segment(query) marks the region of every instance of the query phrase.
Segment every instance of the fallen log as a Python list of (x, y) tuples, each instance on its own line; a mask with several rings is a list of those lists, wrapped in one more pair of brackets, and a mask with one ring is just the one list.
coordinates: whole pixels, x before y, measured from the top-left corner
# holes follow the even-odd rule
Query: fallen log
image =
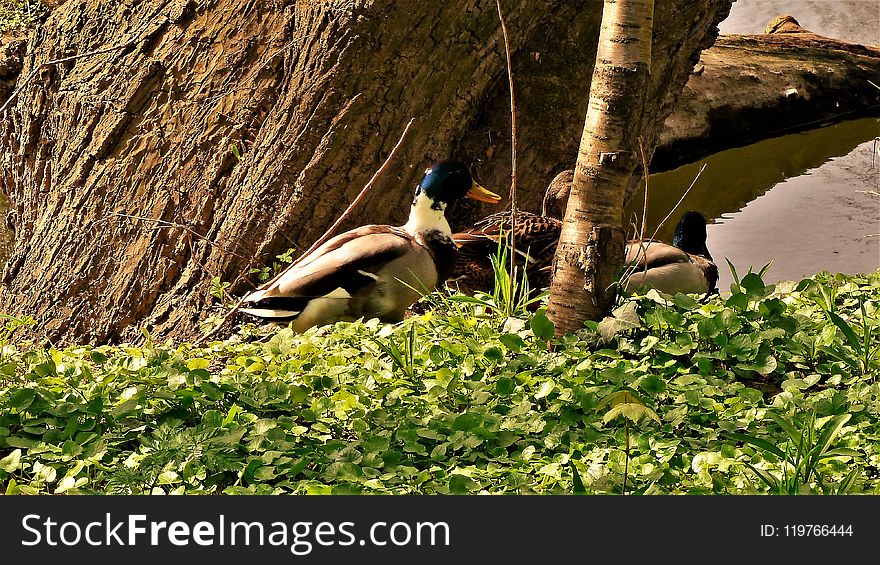
[(652, 162), (652, 172), (666, 170), (728, 148), (746, 145), (767, 138), (814, 128), (846, 119), (880, 115), (880, 66), (880, 47), (849, 43), (821, 36), (802, 28), (794, 17), (785, 14), (771, 21), (763, 35), (721, 35), (713, 46), (703, 52), (672, 114), (668, 117)]

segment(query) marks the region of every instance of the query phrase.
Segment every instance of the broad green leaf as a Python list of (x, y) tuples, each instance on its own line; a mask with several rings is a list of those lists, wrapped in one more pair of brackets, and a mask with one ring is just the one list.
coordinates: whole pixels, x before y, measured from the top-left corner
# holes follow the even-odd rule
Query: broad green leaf
[(90, 357), (92, 361), (98, 364), (102, 364), (106, 362), (108, 358), (105, 354), (99, 351), (95, 350), (90, 350)]
[(451, 474), (449, 480), (449, 490), (454, 494), (467, 494), (479, 489), (479, 485), (469, 477), (458, 474)]
[(638, 386), (641, 390), (650, 395), (654, 395), (667, 389), (665, 380), (655, 375), (647, 375), (639, 380)]
[(538, 313), (531, 317), (529, 323), (529, 327), (536, 338), (546, 341), (548, 341), (554, 336), (554, 325), (544, 313)]
[(695, 310), (699, 308), (700, 304), (692, 297), (686, 294), (676, 293), (673, 298), (675, 305), (685, 310)]
[(519, 335), (513, 334), (507, 333), (509, 334), (504, 334), (499, 337), (499, 341), (507, 347), (507, 349), (516, 353), (520, 352), (525, 345), (524, 341)]
[(512, 394), (515, 389), (516, 383), (513, 379), (502, 377), (497, 380), (495, 388), (496, 393), (502, 396), (506, 396)]
[(19, 410), (23, 410), (30, 406), (33, 401), (34, 401), (36, 394), (34, 390), (29, 388), (20, 388), (14, 390), (7, 401), (7, 404), (12, 408)]
[(13, 473), (19, 469), (21, 461), (22, 449), (15, 449), (8, 455), (0, 459), (0, 469), (9, 473)]
[(266, 481), (273, 479), (276, 475), (274, 466), (261, 466), (254, 471), (253, 475), (255, 480)]
[(468, 431), (478, 426), (483, 419), (478, 414), (470, 413), (465, 413), (458, 416), (454, 419), (453, 426), (454, 430)]
[(79, 444), (72, 440), (68, 440), (63, 443), (62, 449), (62, 455), (70, 458), (77, 457), (83, 451), (83, 447)]
[(500, 348), (492, 346), (494, 347), (489, 347), (484, 351), (484, 355), (486, 359), (496, 362), (502, 362), (505, 356), (504, 352)]
[(447, 450), (449, 443), (441, 443), (433, 448), (430, 454), (431, 459), (436, 460), (442, 459), (446, 456)]
[(606, 424), (620, 415), (627, 419), (634, 422), (638, 422), (646, 417), (656, 421), (657, 423), (661, 423), (659, 418), (655, 412), (643, 404), (633, 403), (624, 403), (615, 405), (603, 416), (603, 420)]
[(774, 372), (778, 366), (778, 362), (774, 356), (768, 354), (762, 357), (756, 358), (752, 363), (741, 363), (736, 366), (741, 369), (754, 371), (765, 376)]
[(223, 393), (221, 389), (217, 385), (210, 381), (203, 381), (200, 386), (201, 389), (209, 399), (214, 400), (219, 400), (223, 398)]
[(765, 286), (759, 274), (755, 273), (748, 273), (742, 279), (740, 283), (748, 295), (753, 296), (760, 296), (764, 294)]
[(40, 443), (37, 441), (32, 439), (19, 436), (8, 436), (6, 440), (7, 445), (11, 447), (26, 449), (30, 449), (38, 445)]
[(446, 440), (447, 436), (436, 431), (428, 428), (421, 428), (416, 431), (417, 435), (422, 438), (440, 441)]
[(189, 370), (202, 369), (207, 369), (210, 364), (210, 360), (203, 358), (192, 358), (187, 361), (186, 365)]
[(552, 392), (556, 385), (556, 383), (551, 380), (543, 382), (540, 388), (535, 394), (536, 399), (544, 398)]
[(129, 415), (137, 411), (138, 403), (138, 398), (132, 398), (127, 400), (115, 407), (112, 413), (115, 418), (121, 418)]
[(747, 308), (749, 301), (749, 297), (747, 294), (739, 293), (735, 293), (730, 296), (726, 301), (725, 305), (730, 308), (734, 308), (739, 310), (743, 310)]

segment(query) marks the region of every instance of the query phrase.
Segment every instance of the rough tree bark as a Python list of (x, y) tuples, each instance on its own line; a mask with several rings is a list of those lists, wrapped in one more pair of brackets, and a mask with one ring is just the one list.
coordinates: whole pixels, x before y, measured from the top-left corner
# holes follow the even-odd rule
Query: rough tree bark
[(650, 123), (644, 112), (651, 61), (654, 0), (605, 0), (597, 59), (589, 93), (589, 103), (559, 244), (557, 248), (547, 313), (559, 334), (581, 329), (585, 320), (598, 320), (609, 311), (617, 292), (615, 282), (623, 265), (626, 234), (623, 224), (623, 208), (627, 190), (640, 159), (640, 137), (644, 124)]
[[(102, 341), (132, 339), (142, 323), (156, 336), (192, 337), (210, 301), (210, 278), (236, 281), (232, 291), (246, 291), (250, 283), (240, 276), (288, 248), (304, 249), (332, 222), (381, 162), (411, 117), (417, 119), (396, 162), (344, 228), (369, 222), (402, 222), (413, 185), (428, 162), (455, 154), (470, 161), (483, 184), (504, 186), (498, 179), (509, 178), (506, 144), (504, 61), (495, 5), (491, 0), (352, 1), (160, 0), (68, 0), (29, 37), (18, 81), (44, 62), (119, 44), (126, 47), (109, 53), (42, 68), (0, 120), (0, 183), (14, 204), (16, 243), (4, 275), (0, 309), (15, 314), (30, 314), (40, 320), (39, 333), (51, 339)], [(522, 0), (505, 6), (517, 79), (521, 143), (521, 181), (531, 187), (535, 203), (547, 173), (573, 161), (577, 126), (561, 119), (584, 103), (582, 97), (556, 87), (589, 74), (597, 38), (598, 4), (589, 0)], [(731, 0), (664, 0), (659, 2), (655, 65), (650, 90), (651, 135), (655, 137), (701, 50), (713, 41)], [(488, 132), (498, 150), (486, 156)], [(560, 128), (548, 137), (548, 123)]]

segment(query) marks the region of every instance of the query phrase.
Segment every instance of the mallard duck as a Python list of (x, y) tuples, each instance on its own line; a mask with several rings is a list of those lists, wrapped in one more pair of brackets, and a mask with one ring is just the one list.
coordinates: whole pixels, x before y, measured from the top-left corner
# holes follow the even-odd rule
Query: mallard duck
[[(624, 287), (630, 293), (643, 286), (656, 288), (662, 292), (706, 293), (715, 290), (719, 272), (706, 246), (706, 220), (699, 212), (691, 211), (683, 215), (677, 226), (672, 245), (653, 240), (629, 240), (626, 250), (627, 263), (633, 267)], [(548, 205), (562, 217), (573, 177), (573, 171), (569, 170), (558, 174), (547, 188), (542, 215), (516, 211), (515, 242), (518, 264), (525, 267), (530, 287), (536, 289), (549, 287), (552, 277), (552, 264), (562, 228), (562, 221), (547, 214)], [(510, 212), (499, 212), (476, 222), (473, 228), (453, 235), (453, 239), (459, 248), (458, 261), (449, 282), (457, 285), (462, 292), (490, 291), (495, 281), (490, 256), (497, 253), (499, 244), (507, 247), (510, 228)]]
[[(546, 214), (548, 205), (561, 217), (564, 213), (565, 198), (574, 172), (569, 170), (558, 174), (547, 187), (542, 216), (517, 209), (514, 230), (514, 241), (516, 252), (515, 264), (525, 271), (530, 288), (536, 290), (548, 287), (551, 281), (552, 262), (561, 232), (562, 221)], [(478, 290), (490, 291), (494, 283), (494, 274), (490, 257), (498, 252), (500, 244), (509, 247), (511, 227), (510, 211), (494, 213), (478, 221), (468, 230), (452, 234), (459, 251), (454, 271), (448, 282), (463, 292), (471, 294)]]
[(402, 226), (368, 225), (337, 235), (244, 298), (240, 310), (247, 314), (276, 321), (291, 321), (294, 331), (301, 332), (313, 326), (375, 317), (385, 322), (401, 321), (409, 306), (443, 282), (452, 272), (457, 252), (445, 214), (448, 205), (463, 197), (491, 203), (499, 203), (500, 197), (475, 182), (464, 164), (456, 161), (444, 161), (428, 168), (415, 193), (407, 223)]
[(672, 245), (654, 240), (631, 241), (627, 244), (626, 263), (633, 266), (624, 284), (625, 291), (632, 292), (641, 287), (653, 288), (669, 294), (681, 293), (709, 293), (717, 290), (718, 269), (706, 245), (707, 235), (706, 220), (698, 211), (687, 211), (676, 225)]

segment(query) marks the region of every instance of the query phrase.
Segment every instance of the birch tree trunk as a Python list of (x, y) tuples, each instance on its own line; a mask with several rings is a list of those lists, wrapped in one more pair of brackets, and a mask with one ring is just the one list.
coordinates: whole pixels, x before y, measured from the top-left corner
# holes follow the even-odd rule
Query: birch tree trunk
[(626, 234), (623, 225), (624, 200), (640, 161), (639, 138), (645, 118), (647, 86), (650, 73), (654, 0), (605, 0), (596, 63), (591, 82), (588, 108), (570, 195), (555, 259), (548, 314), (559, 334), (580, 329), (585, 320), (597, 320), (607, 313), (614, 301), (617, 279), (623, 263)]

